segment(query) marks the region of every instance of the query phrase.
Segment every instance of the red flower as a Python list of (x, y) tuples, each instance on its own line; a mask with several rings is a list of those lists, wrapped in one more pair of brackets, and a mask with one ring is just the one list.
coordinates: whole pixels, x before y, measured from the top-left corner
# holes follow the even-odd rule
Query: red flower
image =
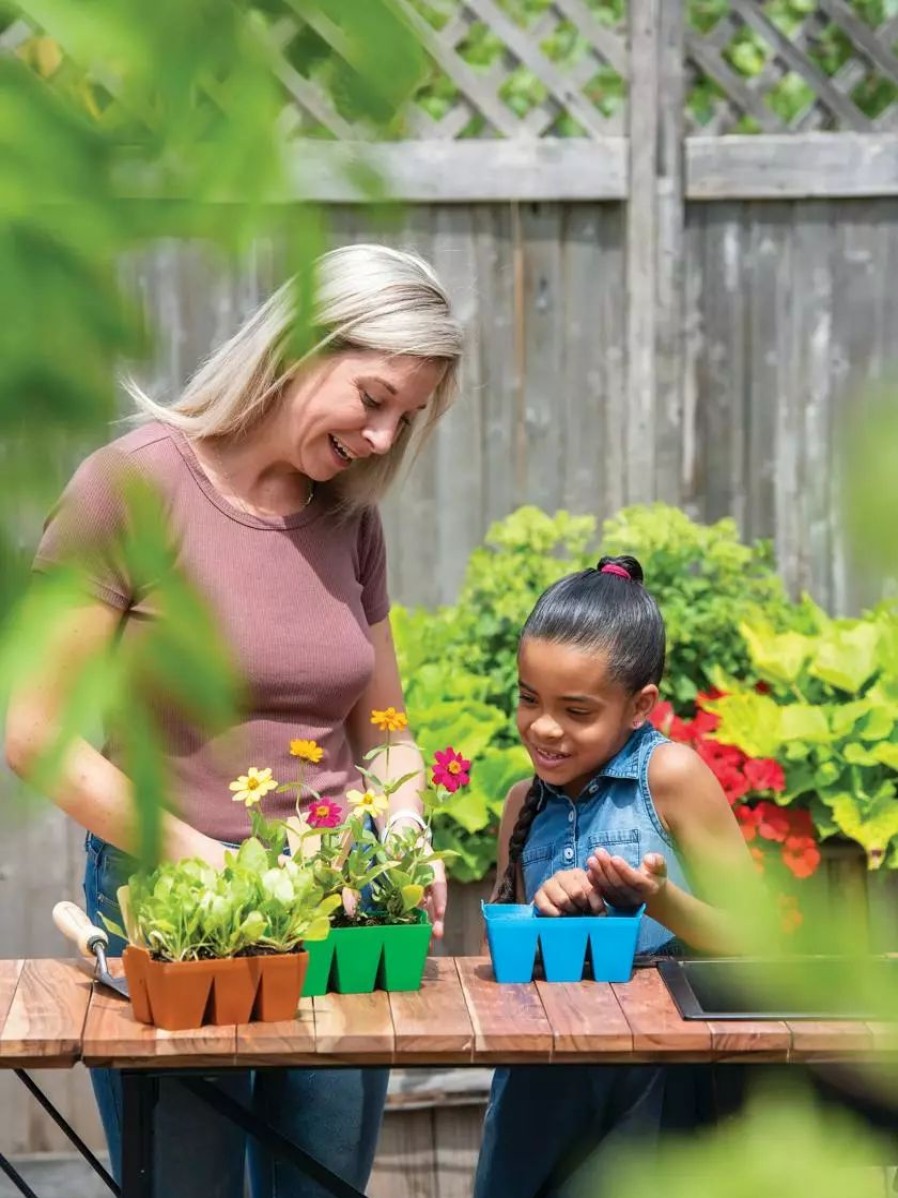
[(332, 828), (338, 826), (342, 820), (342, 814), (340, 806), (330, 799), (322, 798), (311, 803), (307, 813), (307, 823), (314, 828)]
[(750, 842), (756, 838), (758, 825), (760, 818), (760, 813), (755, 809), (742, 804), (734, 808), (734, 813), (740, 825), (743, 836), (746, 842)]
[(812, 819), (809, 811), (801, 808), (795, 809), (789, 808), (788, 813), (791, 824), (790, 835), (794, 837), (801, 837), (816, 840), (815, 831)]
[(672, 740), (684, 743), (690, 743), (694, 740), (696, 735), (694, 722), (686, 721), (674, 715), (671, 721), (667, 734)]
[(445, 750), (437, 751), (434, 755), (435, 763), (432, 770), (432, 778), (434, 785), (441, 786), (453, 793), (463, 786), (469, 785), (470, 777), (471, 761), (466, 759), (452, 748), (448, 746)]
[(670, 724), (674, 717), (673, 705), (668, 701), (657, 703), (649, 717), (649, 721), (655, 729), (667, 735)]
[(785, 777), (782, 767), (773, 759), (748, 759), (744, 767), (746, 776), (753, 791), (772, 791), (780, 794), (786, 787)]
[(745, 776), (739, 769), (728, 763), (715, 763), (712, 768), (731, 806), (735, 804), (748, 793), (749, 787)]
[(786, 840), (782, 854), (783, 864), (798, 878), (806, 878), (812, 875), (820, 864), (821, 856), (816, 842), (811, 837), (795, 836), (789, 836)]
[(770, 802), (761, 802), (757, 807), (761, 817), (757, 827), (762, 838), (783, 843), (791, 831), (791, 822), (787, 813)]
[(714, 687), (710, 687), (708, 691), (697, 693), (695, 702), (697, 707), (701, 709), (705, 707), (705, 703), (715, 701), (721, 698), (725, 697), (725, 693)]
[(720, 723), (720, 716), (700, 709), (693, 720), (693, 728), (697, 736), (705, 736), (712, 732), (716, 731)]

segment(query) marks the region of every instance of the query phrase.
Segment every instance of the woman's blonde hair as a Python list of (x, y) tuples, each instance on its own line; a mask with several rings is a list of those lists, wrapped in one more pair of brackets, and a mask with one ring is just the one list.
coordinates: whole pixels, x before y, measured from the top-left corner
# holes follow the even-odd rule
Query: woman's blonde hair
[(124, 384), (137, 405), (139, 420), (156, 420), (179, 429), (192, 439), (239, 436), (249, 431), (272, 410), (303, 363), (318, 355), (350, 350), (365, 350), (442, 362), (447, 366), (424, 419), (416, 423), (414, 435), (403, 429), (389, 452), (360, 461), (333, 484), (341, 504), (353, 509), (375, 502), (387, 491), (411, 444), (421, 445), (454, 397), (463, 342), (462, 328), (453, 314), (447, 293), (430, 265), (414, 254), (375, 244), (356, 244), (329, 251), (315, 262), (312, 324), (316, 344), (298, 360), (290, 358), (290, 343), (296, 320), (296, 281), (287, 282), (199, 367), (175, 402), (168, 406), (154, 401), (130, 379)]

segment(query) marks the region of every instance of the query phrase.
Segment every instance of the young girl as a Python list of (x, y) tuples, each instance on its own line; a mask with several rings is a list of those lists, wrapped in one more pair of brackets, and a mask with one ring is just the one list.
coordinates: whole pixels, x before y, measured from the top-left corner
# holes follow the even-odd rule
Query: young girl
[[(752, 885), (753, 869), (743, 838), (720, 786), (704, 762), (686, 745), (672, 743), (653, 729), (648, 718), (656, 702), (665, 659), (665, 630), (657, 604), (642, 584), (642, 568), (633, 557), (602, 558), (596, 568), (562, 578), (541, 596), (524, 626), (519, 647), (518, 731), (534, 765), (534, 779), (516, 784), (507, 795), (499, 836), (498, 880), (494, 902), (533, 902), (542, 914), (594, 913), (646, 904), (637, 947), (638, 957), (679, 952), (683, 944), (709, 952), (733, 952), (737, 943), (731, 917), (697, 895), (721, 892), (717, 883)], [(664, 1091), (662, 1069), (651, 1066), (574, 1066), (500, 1068), (495, 1073), (475, 1185), (475, 1198), (557, 1198), (581, 1192), (597, 1195), (596, 1153), (610, 1142), (638, 1132), (641, 1146), (658, 1128)]]

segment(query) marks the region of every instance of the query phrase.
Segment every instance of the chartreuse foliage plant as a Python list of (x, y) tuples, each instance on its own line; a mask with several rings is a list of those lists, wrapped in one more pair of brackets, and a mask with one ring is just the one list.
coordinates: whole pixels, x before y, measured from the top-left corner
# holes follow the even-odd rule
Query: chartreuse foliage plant
[(126, 930), (105, 919), (108, 928), (161, 959), (171, 961), (234, 957), (261, 951), (291, 953), (305, 942), (324, 938), (329, 932), (330, 916), (340, 899), (325, 897), (310, 868), (289, 860), (271, 867), (265, 847), (256, 838), (248, 838), (236, 853), (227, 853), (225, 868), (217, 870), (197, 858), (164, 863), (149, 874), (137, 874), (118, 892)]
[(691, 716), (696, 695), (710, 688), (715, 666), (738, 678), (750, 676), (751, 662), (739, 625), (748, 612), (761, 612), (780, 629), (808, 623), (804, 606), (791, 604), (773, 568), (769, 544), (741, 545), (735, 523), (729, 519), (704, 527), (673, 507), (656, 504), (626, 509), (598, 529), (596, 520), (559, 511), (552, 517), (534, 507), (523, 507), (490, 528), (483, 544), (472, 553), (457, 603), (432, 612), (394, 609), (392, 617), (411, 721), (425, 749), (445, 737), (478, 763), (469, 790), (451, 798), (435, 821), (436, 842), (458, 853), (448, 867), (453, 876), (464, 881), (481, 878), (495, 862), (495, 834), (507, 788), (532, 770), (529, 758), (519, 743), (515, 725), (518, 641), (521, 628), (541, 592), (562, 575), (592, 566), (602, 553), (632, 553), (641, 560), (648, 585), (658, 601), (668, 626), (670, 652), (663, 692), (681, 714)]
[(857, 619), (832, 618), (815, 608), (813, 632), (774, 632), (768, 625), (747, 623), (741, 628), (754, 675), (766, 686), (760, 689), (721, 676), (719, 683), (726, 694), (706, 705), (721, 718), (715, 736), (753, 756), (776, 758), (783, 766), (787, 786), (774, 799), (782, 805), (796, 804), (809, 808), (821, 837), (841, 834), (864, 846), (870, 868), (898, 866), (898, 670), (898, 606), (888, 601)]

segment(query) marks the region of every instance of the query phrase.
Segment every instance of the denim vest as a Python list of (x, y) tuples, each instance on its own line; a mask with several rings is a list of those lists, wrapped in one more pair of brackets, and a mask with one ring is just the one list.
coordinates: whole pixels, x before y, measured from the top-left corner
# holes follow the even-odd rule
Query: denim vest
[[(684, 890), (690, 890), (670, 836), (664, 828), (653, 803), (648, 784), (648, 767), (653, 750), (668, 740), (647, 723), (632, 733), (622, 749), (597, 771), (575, 800), (537, 778), (536, 785), (540, 790), (539, 809), (531, 825), (521, 860), (527, 902), (532, 902), (539, 887), (553, 874), (563, 869), (586, 868), (588, 857), (600, 846), (637, 868), (647, 853), (662, 853), (667, 863), (669, 879)], [(638, 955), (672, 950), (673, 933), (654, 920), (643, 916), (637, 947)]]

